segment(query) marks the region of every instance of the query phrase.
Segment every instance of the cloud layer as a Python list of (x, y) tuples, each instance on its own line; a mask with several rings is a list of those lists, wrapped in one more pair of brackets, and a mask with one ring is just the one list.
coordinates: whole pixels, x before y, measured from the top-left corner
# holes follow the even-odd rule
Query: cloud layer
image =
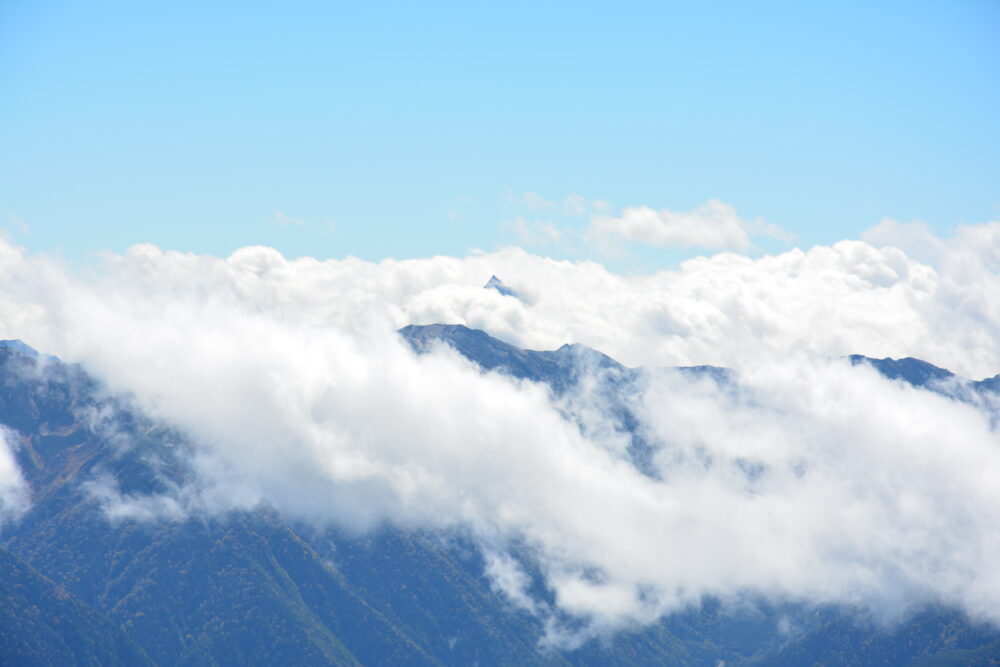
[[(994, 406), (963, 404), (892, 382), (836, 359), (845, 354), (916, 356), (976, 378), (1000, 372), (1000, 294), (993, 251), (996, 225), (970, 230), (977, 243), (938, 239), (933, 265), (916, 261), (899, 249), (852, 241), (753, 260), (729, 253), (687, 261), (676, 270), (638, 277), (616, 276), (597, 263), (555, 262), (514, 248), (491, 254), (385, 262), (288, 260), (269, 248), (245, 248), (224, 259), (137, 246), (85, 275), (0, 242), (0, 334), (84, 365), (116, 391), (130, 393), (143, 410), (192, 434), (197, 484), (158, 498), (121, 498), (107, 481), (95, 480), (92, 489), (115, 517), (165, 518), (270, 504), (298, 518), (365, 528), (379, 522), (468, 532), (481, 541), (497, 588), (550, 623), (550, 640), (572, 642), (555, 620), (568, 612), (595, 633), (653, 620), (709, 594), (732, 598), (749, 592), (783, 599), (861, 604), (889, 617), (921, 602), (944, 601), (1000, 623), (1000, 447), (989, 418)], [(621, 438), (586, 392), (559, 406), (542, 386), (484, 373), (445, 347), (418, 357), (394, 333), (406, 323), (463, 323), (537, 350), (581, 341), (632, 365), (661, 366), (714, 363), (739, 369), (742, 389), (736, 393), (668, 371), (653, 373), (632, 400), (644, 434), (656, 449), (653, 477), (640, 474), (624, 457)], [(556, 598), (555, 609), (526, 595), (527, 576), (506, 547), (525, 544)], [(480, 287), (495, 272), (523, 296), (517, 299)], [(587, 416), (584, 432), (566, 413)]]

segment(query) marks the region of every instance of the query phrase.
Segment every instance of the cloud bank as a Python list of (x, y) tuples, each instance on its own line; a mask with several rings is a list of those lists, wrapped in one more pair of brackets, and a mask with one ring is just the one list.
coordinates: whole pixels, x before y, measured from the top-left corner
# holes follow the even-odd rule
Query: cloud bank
[[(837, 359), (842, 354), (916, 356), (976, 378), (1000, 372), (1000, 296), (991, 225), (975, 229), (976, 246), (941, 239), (933, 265), (915, 260), (898, 248), (853, 241), (754, 259), (728, 253), (690, 260), (675, 270), (637, 277), (616, 276), (597, 263), (553, 261), (513, 248), (490, 254), (401, 261), (286, 259), (270, 248), (245, 248), (224, 259), (136, 246), (85, 275), (0, 242), (0, 336), (22, 338), (39, 349), (82, 364), (115, 391), (130, 393), (141, 409), (191, 434), (196, 482), (156, 498), (122, 498), (105, 479), (90, 486), (115, 517), (176, 519), (193, 512), (222, 512), (267, 503), (299, 519), (364, 529), (386, 520), (400, 526), (465, 531), (481, 541), (497, 588), (549, 624), (549, 641), (571, 643), (581, 637), (558, 623), (568, 613), (589, 633), (647, 623), (710, 594), (733, 600), (750, 593), (785, 600), (857, 604), (890, 618), (921, 602), (945, 602), (1000, 623), (1000, 444), (989, 419), (996, 406), (961, 403), (893, 382)], [(736, 368), (741, 377), (739, 392), (665, 370), (650, 374), (631, 399), (642, 433), (654, 448), (652, 476), (640, 474), (623, 453), (622, 437), (586, 392), (559, 404), (544, 387), (479, 370), (447, 347), (416, 356), (394, 331), (407, 323), (464, 323), (525, 347), (546, 349), (581, 341), (632, 365), (661, 366), (712, 363)], [(527, 595), (528, 576), (507, 547), (524, 544), (554, 597), (554, 607)], [(518, 300), (480, 286), (495, 272), (525, 297)], [(585, 416), (585, 430), (566, 414)]]

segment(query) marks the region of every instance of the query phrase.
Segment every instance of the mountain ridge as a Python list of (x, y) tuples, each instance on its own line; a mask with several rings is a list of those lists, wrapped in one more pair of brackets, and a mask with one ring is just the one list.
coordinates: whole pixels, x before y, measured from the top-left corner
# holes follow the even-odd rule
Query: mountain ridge
[[(0, 345), (0, 423), (19, 432), (24, 444), (16, 455), (32, 491), (33, 505), (18, 523), (2, 527), (0, 549), (80, 604), (61, 607), (43, 592), (32, 593), (54, 621), (80, 625), (87, 614), (108, 638), (89, 654), (107, 652), (99, 662), (113, 663), (115, 652), (137, 649), (156, 664), (287, 664), (288, 660), (319, 664), (664, 664), (801, 664), (803, 658), (832, 665), (848, 654), (856, 665), (888, 654), (909, 661), (936, 659), (942, 664), (959, 664), (971, 654), (1000, 659), (1000, 631), (979, 628), (951, 612), (920, 618), (891, 632), (870, 628), (838, 610), (814, 618), (808, 610), (789, 607), (736, 617), (705, 600), (700, 608), (569, 651), (541, 650), (538, 620), (515, 609), (492, 589), (476, 546), (457, 533), (446, 537), (385, 527), (360, 538), (332, 527), (320, 532), (290, 523), (269, 509), (177, 522), (109, 521), (80, 484), (99, 472), (136, 493), (157, 492), (164, 470), (151, 462), (184, 448), (179, 435), (105, 396), (97, 382), (77, 366), (45, 361), (45, 373), (38, 373), (40, 358), (15, 345)], [(573, 391), (581, 366), (608, 378), (602, 387), (612, 393), (625, 389), (637, 371), (583, 345), (566, 345), (551, 351), (526, 351), (459, 324), (404, 327), (400, 334), (420, 352), (444, 341), (486, 369), (549, 384), (556, 393)], [(111, 415), (132, 441), (125, 450), (115, 446), (79, 416), (98, 407)], [(927, 369), (904, 360), (875, 360), (898, 372), (900, 381), (932, 383), (937, 373), (905, 374), (909, 368)], [(34, 646), (37, 632), (5, 621), (8, 646)], [(781, 614), (791, 614), (804, 624), (799, 636), (781, 636), (776, 623)], [(65, 662), (65, 649), (54, 644), (38, 656), (37, 664)], [(20, 613), (9, 597), (0, 601), (0, 613)], [(694, 367), (698, 373), (729, 372), (715, 367)], [(17, 580), (31, 580), (32, 574), (12, 574)], [(627, 413), (620, 414), (623, 429), (628, 429)]]

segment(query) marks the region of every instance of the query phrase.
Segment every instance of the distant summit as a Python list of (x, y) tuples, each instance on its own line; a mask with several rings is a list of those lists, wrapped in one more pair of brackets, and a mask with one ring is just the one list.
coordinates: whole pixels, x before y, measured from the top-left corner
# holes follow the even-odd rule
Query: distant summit
[(494, 289), (504, 296), (510, 296), (516, 298), (520, 298), (520, 296), (513, 290), (504, 284), (496, 275), (492, 275), (488, 281), (484, 286), (484, 289)]

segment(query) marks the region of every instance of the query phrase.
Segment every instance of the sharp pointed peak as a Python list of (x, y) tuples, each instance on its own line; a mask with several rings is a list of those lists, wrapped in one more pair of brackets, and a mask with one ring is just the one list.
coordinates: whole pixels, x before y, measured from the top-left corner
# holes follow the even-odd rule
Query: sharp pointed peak
[(519, 298), (519, 296), (516, 291), (507, 286), (500, 278), (493, 274), (483, 287), (486, 289), (493, 289), (505, 296), (509, 296)]

